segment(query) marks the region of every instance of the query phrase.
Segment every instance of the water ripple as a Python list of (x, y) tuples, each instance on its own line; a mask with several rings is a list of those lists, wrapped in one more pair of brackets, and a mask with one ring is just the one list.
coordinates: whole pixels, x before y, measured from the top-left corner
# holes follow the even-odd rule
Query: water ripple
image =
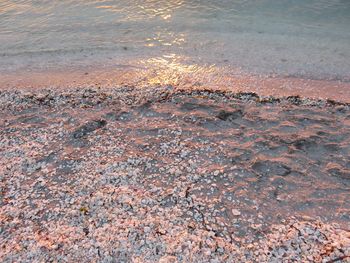
[[(22, 0), (1, 0), (0, 5), (0, 54), (4, 57), (12, 56), (12, 59), (1, 59), (0, 69), (17, 68), (12, 65), (37, 65), (46, 60), (59, 66), (80, 64), (88, 56), (95, 56), (108, 50), (112, 53), (103, 56), (114, 61), (121, 59), (138, 60), (152, 59), (173, 53), (181, 57), (187, 57), (196, 64), (238, 67), (257, 74), (299, 75), (304, 76), (349, 79), (350, 39), (350, 2), (341, 0), (297, 0), (293, 1), (283, 0), (210, 0), (205, 1), (195, 0), (91, 0), (87, 1), (77, 0), (40, 0), (36, 1)], [(19, 54), (36, 54), (38, 61), (33, 61), (33, 56), (23, 56)], [(67, 56), (63, 59), (60, 54), (63, 50)], [(110, 60), (103, 60), (101, 64), (106, 64)], [(81, 57), (74, 56), (81, 51)], [(51, 57), (46, 57), (49, 50)], [(13, 58), (14, 53), (19, 55)]]

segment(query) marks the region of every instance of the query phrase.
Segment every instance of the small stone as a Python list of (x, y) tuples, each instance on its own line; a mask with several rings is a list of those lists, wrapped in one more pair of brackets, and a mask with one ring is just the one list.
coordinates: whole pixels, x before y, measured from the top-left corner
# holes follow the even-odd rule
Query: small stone
[(254, 248), (254, 245), (253, 244), (249, 244), (248, 243), (247, 248), (250, 249)]
[(174, 256), (165, 256), (159, 259), (159, 263), (169, 263), (176, 262), (176, 257)]
[(240, 216), (241, 214), (241, 212), (237, 209), (233, 209), (231, 210), (232, 214), (232, 215), (236, 216)]

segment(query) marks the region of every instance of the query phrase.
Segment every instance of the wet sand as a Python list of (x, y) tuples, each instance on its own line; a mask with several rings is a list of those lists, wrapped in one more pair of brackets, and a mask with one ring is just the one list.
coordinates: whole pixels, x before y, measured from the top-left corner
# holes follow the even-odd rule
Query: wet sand
[(0, 141), (1, 197), (0, 260), (6, 262), (52, 261), (115, 262), (350, 262), (350, 194), (350, 105), (333, 101), (305, 99), (296, 96), (280, 98), (261, 97), (253, 93), (239, 93), (218, 91), (177, 89), (169, 86), (150, 88), (119, 88), (15, 89), (0, 92), (1, 117)]
[(193, 65), (180, 63), (170, 64), (152, 64), (140, 65), (140, 61), (136, 61), (112, 67), (110, 66), (102, 67), (79, 67), (35, 70), (25, 71), (21, 70), (13, 72), (9, 71), (1, 72), (0, 85), (0, 90), (23, 89), (39, 90), (47, 88), (56, 89), (62, 89), (62, 87), (77, 88), (75, 87), (85, 88), (89, 87), (100, 88), (111, 88), (127, 86), (143, 88), (148, 88), (156, 86), (171, 86), (177, 88), (195, 90), (200, 90), (207, 89), (232, 92), (252, 92), (256, 93), (260, 96), (272, 96), (276, 97), (297, 96), (307, 98), (340, 101), (338, 102), (350, 103), (350, 82), (333, 79), (317, 79), (303, 78), (296, 76), (255, 75), (230, 68)]

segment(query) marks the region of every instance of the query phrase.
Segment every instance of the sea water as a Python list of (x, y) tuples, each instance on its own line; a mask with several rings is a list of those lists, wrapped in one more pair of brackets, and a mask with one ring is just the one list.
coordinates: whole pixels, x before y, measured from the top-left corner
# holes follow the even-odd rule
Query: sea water
[(255, 74), (287, 76), (317, 79), (332, 79), (344, 81), (350, 81), (350, 0), (120, 0), (116, 1), (98, 0), (0, 0), (0, 72), (13, 72), (21, 70), (68, 68), (91, 66), (132, 67), (173, 66), (181, 63), (192, 66), (193, 71), (199, 66), (231, 68), (241, 72)]

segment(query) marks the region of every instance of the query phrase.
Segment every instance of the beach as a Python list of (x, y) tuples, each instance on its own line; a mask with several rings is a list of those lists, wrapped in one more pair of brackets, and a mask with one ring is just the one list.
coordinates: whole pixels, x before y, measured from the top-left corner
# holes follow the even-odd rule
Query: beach
[(0, 262), (7, 262), (245, 262), (350, 262), (350, 3), (342, 0), (185, 0), (62, 0), (58, 1), (0, 0)]
[(97, 88), (13, 90), (1, 91), (1, 209), (0, 259), (4, 262), (22, 261), (83, 262), (234, 262), (348, 262), (350, 254), (349, 210), (350, 169), (349, 165), (350, 105), (333, 101), (307, 99), (299, 97), (260, 97), (254, 93), (238, 93), (207, 90), (190, 91), (169, 86), (146, 88), (125, 87), (113, 88)]

